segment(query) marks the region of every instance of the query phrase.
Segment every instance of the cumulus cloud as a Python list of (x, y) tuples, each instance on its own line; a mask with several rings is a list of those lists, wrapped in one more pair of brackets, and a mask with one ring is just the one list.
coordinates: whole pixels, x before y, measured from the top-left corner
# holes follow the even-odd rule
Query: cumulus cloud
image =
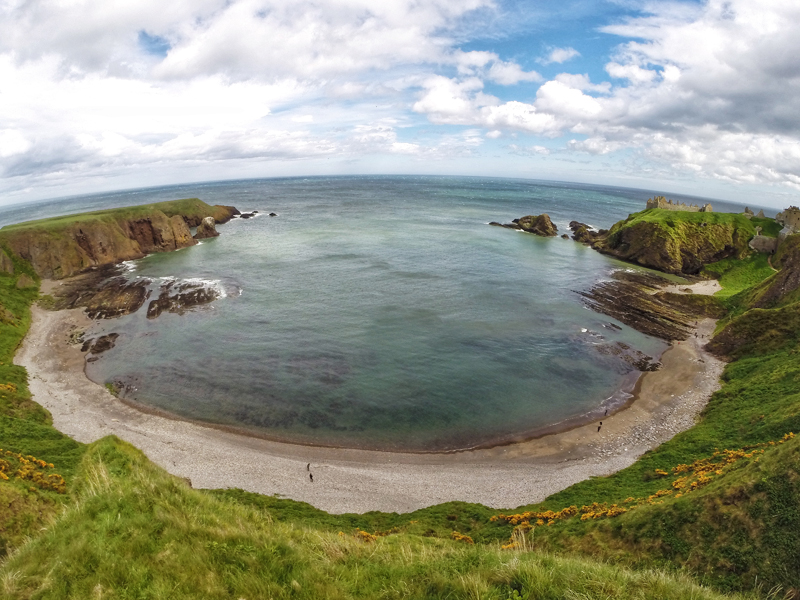
[[(533, 102), (503, 102), (485, 94), (476, 79), (430, 79), (414, 109), (426, 113), (433, 122), (479, 125), (493, 131), (508, 129), (550, 136), (569, 136), (565, 146), (573, 151), (601, 155), (632, 148), (645, 159), (666, 165), (676, 171), (695, 172), (706, 176), (743, 183), (778, 183), (797, 187), (800, 170), (800, 117), (795, 102), (800, 93), (800, 41), (795, 25), (800, 19), (800, 4), (786, 0), (710, 0), (702, 5), (650, 4), (650, 13), (603, 29), (608, 32), (636, 40), (622, 43), (604, 69), (614, 82), (592, 83), (586, 75), (563, 73), (541, 85)], [(545, 62), (570, 56), (570, 52), (553, 52)]]
[[(168, 3), (146, 0), (64, 2), (60, 0), (8, 0), (0, 4), (0, 171), (4, 190), (69, 173), (109, 174), (157, 164), (203, 165), (211, 161), (299, 160), (335, 156), (451, 157), (475, 155), (485, 140), (507, 136), (557, 138), (561, 149), (591, 157), (632, 151), (640, 164), (727, 181), (800, 186), (800, 115), (795, 104), (800, 92), (800, 37), (796, 35), (800, 6), (793, 0), (708, 0), (703, 3), (649, 3), (640, 15), (603, 27), (603, 33), (619, 36), (621, 44), (606, 58), (605, 73), (572, 73), (567, 62), (580, 54), (572, 47), (553, 47), (538, 61), (564, 71), (548, 80), (524, 66), (535, 57), (476, 49), (458, 25), (478, 11), (504, 12), (499, 0), (384, 0), (178, 0)], [(513, 154), (546, 156), (546, 147), (533, 139), (507, 147)], [(424, 134), (409, 135), (409, 126), (428, 120)]]
[(553, 48), (546, 57), (544, 57), (539, 60), (542, 64), (563, 63), (568, 61), (576, 57), (580, 56), (580, 52), (571, 47), (567, 47), (563, 48)]

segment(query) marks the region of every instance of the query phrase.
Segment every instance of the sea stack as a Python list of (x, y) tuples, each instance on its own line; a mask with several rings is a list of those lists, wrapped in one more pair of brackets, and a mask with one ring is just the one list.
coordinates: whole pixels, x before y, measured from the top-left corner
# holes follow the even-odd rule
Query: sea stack
[(209, 216), (202, 219), (201, 223), (198, 225), (196, 233), (193, 237), (195, 240), (220, 236), (216, 230), (215, 225), (215, 219)]

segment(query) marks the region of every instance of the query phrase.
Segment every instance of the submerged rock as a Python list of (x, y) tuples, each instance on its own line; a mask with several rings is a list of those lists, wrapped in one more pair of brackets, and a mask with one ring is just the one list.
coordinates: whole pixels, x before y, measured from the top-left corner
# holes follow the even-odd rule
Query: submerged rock
[(213, 217), (204, 217), (198, 227), (193, 239), (205, 239), (219, 236), (219, 234), (216, 230), (215, 225), (215, 221)]
[(177, 285), (173, 282), (168, 282), (162, 286), (158, 298), (150, 302), (147, 311), (147, 319), (155, 319), (164, 311), (181, 314), (190, 308), (211, 302), (219, 297), (218, 291), (201, 283), (185, 283)]
[(117, 333), (112, 333), (98, 337), (96, 340), (88, 340), (84, 342), (81, 351), (90, 353), (96, 355), (111, 349), (115, 346), (115, 343), (120, 334)]

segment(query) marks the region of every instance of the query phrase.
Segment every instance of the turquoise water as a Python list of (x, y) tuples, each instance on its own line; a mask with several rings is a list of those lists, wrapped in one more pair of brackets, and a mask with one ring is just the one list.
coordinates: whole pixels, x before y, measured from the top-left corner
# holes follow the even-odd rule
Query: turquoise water
[(462, 448), (517, 437), (572, 417), (598, 412), (627, 398), (618, 388), (632, 376), (625, 365), (597, 352), (597, 345), (621, 340), (648, 354), (659, 354), (665, 346), (620, 324), (621, 331), (607, 326), (612, 320), (585, 309), (577, 294), (623, 265), (570, 240), (546, 239), (486, 225), (491, 219), (504, 222), (528, 214), (549, 213), (561, 234), (573, 218), (602, 228), (642, 208), (648, 192), (587, 186), (473, 178), (393, 177), (347, 177), (248, 181), (156, 190), (75, 200), (84, 204), (120, 205), (189, 196), (263, 213), (251, 220), (235, 220), (218, 228), (222, 236), (178, 252), (153, 255), (131, 264), (127, 277), (201, 279), (225, 292), (210, 305), (148, 321), (144, 312), (101, 323), (94, 332), (120, 332), (117, 346), (86, 367), (93, 381), (124, 384), (127, 398), (189, 418), (244, 428), (273, 438), (298, 442), (384, 449), (439, 450)]

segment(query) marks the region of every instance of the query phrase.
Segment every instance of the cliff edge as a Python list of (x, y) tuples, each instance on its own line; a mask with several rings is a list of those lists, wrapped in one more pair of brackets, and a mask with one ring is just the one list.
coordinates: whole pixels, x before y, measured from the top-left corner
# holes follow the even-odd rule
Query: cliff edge
[(748, 242), (756, 234), (755, 223), (741, 215), (728, 213), (678, 212), (656, 209), (649, 209), (632, 215), (617, 223), (605, 234), (592, 241), (592, 246), (600, 252), (647, 267), (671, 274), (692, 275), (698, 274), (703, 266), (730, 257), (741, 258), (749, 252)]
[(239, 212), (233, 207), (209, 205), (198, 199), (185, 199), (132, 207), (106, 210), (15, 224), (0, 229), (0, 245), (30, 263), (40, 277), (56, 279), (67, 277), (91, 268), (139, 258), (153, 252), (169, 251), (197, 244), (188, 227), (199, 225), (205, 217), (212, 217), (216, 223), (225, 223)]

